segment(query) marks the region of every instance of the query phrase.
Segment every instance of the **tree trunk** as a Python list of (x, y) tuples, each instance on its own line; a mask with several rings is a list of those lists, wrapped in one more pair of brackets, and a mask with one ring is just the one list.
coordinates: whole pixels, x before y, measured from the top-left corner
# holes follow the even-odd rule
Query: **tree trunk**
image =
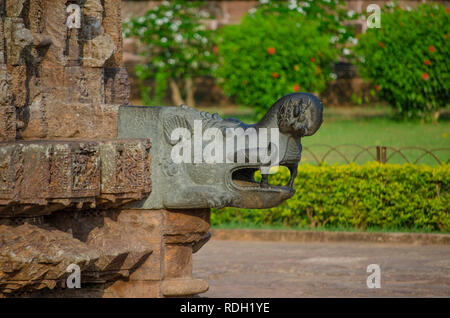
[(185, 79), (185, 83), (186, 97), (188, 106), (195, 106), (195, 99), (194, 95), (195, 93), (195, 89), (194, 82), (192, 78), (187, 78)]
[(440, 116), (440, 111), (435, 111), (433, 114), (433, 124), (437, 124), (438, 122), (438, 120)]
[(172, 102), (177, 106), (181, 106), (183, 103), (184, 105), (184, 100), (182, 98), (179, 87), (174, 79), (169, 79), (169, 85), (171, 90), (171, 94)]

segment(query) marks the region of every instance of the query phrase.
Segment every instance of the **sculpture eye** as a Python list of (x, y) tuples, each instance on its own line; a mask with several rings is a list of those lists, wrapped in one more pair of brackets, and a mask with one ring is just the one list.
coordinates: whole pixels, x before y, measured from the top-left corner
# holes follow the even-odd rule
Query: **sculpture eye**
[(298, 117), (300, 114), (300, 107), (298, 104), (294, 106), (294, 111), (293, 113), (294, 117)]

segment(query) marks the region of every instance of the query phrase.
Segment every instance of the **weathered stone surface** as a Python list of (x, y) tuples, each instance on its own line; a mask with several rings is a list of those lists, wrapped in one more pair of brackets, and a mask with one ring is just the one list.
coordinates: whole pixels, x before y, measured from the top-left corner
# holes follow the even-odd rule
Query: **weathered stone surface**
[[(69, 103), (79, 103), (96, 105), (105, 103), (104, 88), (104, 71), (100, 68), (88, 68), (77, 66), (65, 67), (64, 70), (63, 87), (65, 87), (66, 96), (61, 96), (61, 99), (66, 101)], [(117, 121), (116, 117), (115, 121)]]
[(46, 60), (55, 64), (66, 65), (68, 61), (66, 51), (67, 44), (66, 40), (67, 34), (67, 29), (64, 27), (67, 19), (66, 6), (65, 1), (57, 0), (44, 0), (43, 7), (42, 19), (44, 22), (45, 27), (44, 32), (48, 37), (52, 43), (49, 47), (45, 55)]
[(21, 16), (25, 1), (26, 0), (5, 0), (5, 7), (6, 15), (9, 17), (19, 17)]
[(121, 9), (121, 0), (105, 0), (104, 3), (104, 13), (103, 24), (105, 33), (109, 35), (114, 42), (115, 46), (115, 51), (113, 55), (107, 61), (105, 66), (112, 68), (121, 67), (123, 64), (123, 43), (122, 32)]
[[(151, 146), (147, 140), (112, 140), (103, 142), (95, 141), (57, 141), (47, 142), (43, 141), (12, 143), (0, 143), (0, 216), (9, 217), (20, 215), (37, 215), (48, 214), (55, 210), (75, 206), (82, 209), (83, 203), (92, 208), (104, 206), (118, 206), (135, 200), (139, 200), (147, 196), (151, 189), (148, 148)], [(106, 169), (101, 169), (103, 161)], [(103, 184), (101, 180), (105, 180), (103, 193)]]
[(161, 280), (164, 276), (163, 262), (164, 248), (162, 233), (164, 226), (164, 217), (162, 211), (147, 211), (143, 213), (141, 210), (122, 210), (117, 216), (117, 222), (123, 226), (127, 226), (142, 232), (145, 235), (138, 238), (145, 244), (152, 247), (152, 253), (141, 265), (129, 276), (129, 281), (138, 281)]
[(15, 139), (16, 137), (16, 115), (15, 108), (11, 106), (0, 106), (0, 142), (3, 141), (10, 141)]
[(19, 18), (5, 18), (4, 23), (4, 31), (6, 43), (7, 61), (8, 65), (21, 65), (25, 63), (24, 57), (26, 49), (30, 47), (33, 42), (33, 37), (29, 29), (26, 28), (24, 24), (23, 19)]
[(48, 229), (28, 224), (15, 227), (0, 225), (0, 292), (7, 293), (23, 289), (31, 289), (54, 288), (59, 281), (68, 276), (67, 267), (71, 264), (76, 264), (82, 270), (98, 259), (99, 255), (95, 250), (88, 247), (83, 243), (75, 239), (70, 235), (66, 233), (48, 228)]
[(10, 89), (9, 84), (10, 86), (10, 80), (6, 65), (1, 65), (0, 63), (0, 106), (8, 106), (12, 105), (12, 98)]
[[(4, 53), (5, 46), (4, 27), (3, 19), (0, 19), (0, 65), (5, 63), (5, 51)], [(0, 13), (2, 13), (2, 9), (1, 7), (3, 3), (0, 0)]]
[(106, 288), (105, 289), (103, 297), (108, 298), (124, 298), (122, 297), (131, 298), (152, 298), (161, 297), (160, 286), (160, 281), (126, 281), (120, 280), (115, 282)]
[(67, 211), (55, 213), (51, 216), (46, 218), (46, 222), (62, 231), (70, 233), (76, 238), (83, 242), (88, 246), (96, 250), (100, 255), (97, 261), (88, 268), (84, 275), (86, 280), (91, 280), (95, 278), (107, 281), (114, 280), (120, 277), (127, 277), (145, 262), (151, 254), (155, 245), (159, 242), (148, 238), (153, 236), (154, 229), (145, 224), (134, 222), (123, 222), (119, 215), (127, 212), (93, 210), (87, 211), (67, 213)]
[(164, 232), (164, 236), (167, 243), (194, 243), (200, 241), (208, 233), (210, 224), (209, 219), (210, 213), (209, 209), (195, 209), (190, 210), (165, 210), (166, 223), (166, 227)]
[(161, 292), (163, 296), (170, 297), (176, 297), (194, 295), (208, 291), (209, 285), (203, 280), (199, 279), (195, 279), (189, 278), (191, 279), (172, 279), (163, 281), (161, 288)]
[(121, 67), (121, 68), (104, 68), (105, 92), (105, 104), (127, 105), (130, 93), (130, 83), (128, 78), (128, 74), (126, 68)]
[(165, 278), (171, 278), (190, 277), (192, 274), (192, 246), (188, 245), (167, 245), (165, 252)]
[(27, 103), (29, 95), (29, 91), (27, 89), (27, 70), (25, 65), (18, 66), (8, 66), (8, 72), (10, 80), (10, 84), (9, 86), (12, 97), (12, 105), (19, 108), (25, 107)]
[(109, 35), (104, 34), (97, 36), (91, 40), (89, 40), (84, 44), (83, 53), (83, 66), (88, 67), (104, 67), (106, 62), (114, 53), (116, 48), (114, 42)]
[(43, 96), (35, 100), (30, 108), (29, 121), (22, 134), (24, 139), (31, 139), (36, 137), (45, 138), (114, 138), (117, 134), (117, 127), (116, 125), (119, 105), (103, 104), (77, 103), (72, 104), (59, 102), (53, 97)]

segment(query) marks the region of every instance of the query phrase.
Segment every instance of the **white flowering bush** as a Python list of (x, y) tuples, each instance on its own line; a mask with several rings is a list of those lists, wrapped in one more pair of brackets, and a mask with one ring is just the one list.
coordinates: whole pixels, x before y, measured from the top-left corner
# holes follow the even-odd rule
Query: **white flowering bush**
[(273, 102), (287, 93), (303, 91), (319, 94), (326, 89), (328, 82), (336, 79), (337, 75), (332, 72), (334, 63), (338, 58), (340, 54), (350, 55), (350, 51), (345, 44), (355, 38), (352, 28), (344, 25), (343, 21), (350, 15), (355, 18), (356, 14), (350, 14), (342, 8), (340, 1), (330, 0), (302, 1), (282, 1), (260, 0), (259, 6), (253, 9), (244, 17), (239, 25), (229, 25), (222, 28), (218, 40), (219, 67), (216, 72), (220, 84), (226, 94), (239, 104), (251, 106), (259, 113), (264, 113)]
[[(193, 1), (174, 0), (162, 2), (147, 12), (143, 16), (130, 19), (124, 22), (123, 31), (125, 37), (136, 37), (142, 45), (142, 54), (145, 58), (145, 63), (137, 66), (135, 70), (141, 85), (141, 93), (143, 101), (148, 104), (161, 104), (169, 85), (173, 102), (178, 105), (183, 103), (194, 104), (194, 87), (192, 79), (197, 76), (208, 75), (215, 67), (216, 57), (213, 51), (212, 31), (206, 28), (207, 22), (212, 18), (208, 12), (204, 11), (201, 7), (204, 2), (200, 1)], [(144, 80), (155, 79), (155, 89), (153, 90), (143, 85)]]
[(359, 18), (359, 14), (352, 10), (347, 10), (345, 6), (345, 1), (341, 0), (307, 0), (303, 1), (295, 0), (259, 0), (259, 5), (255, 8), (250, 10), (248, 14), (253, 15), (256, 11), (280, 15), (298, 13), (318, 23), (319, 32), (332, 35), (330, 39), (330, 44), (339, 48), (342, 55), (346, 56), (352, 53), (347, 47), (357, 44), (354, 27), (348, 23)]

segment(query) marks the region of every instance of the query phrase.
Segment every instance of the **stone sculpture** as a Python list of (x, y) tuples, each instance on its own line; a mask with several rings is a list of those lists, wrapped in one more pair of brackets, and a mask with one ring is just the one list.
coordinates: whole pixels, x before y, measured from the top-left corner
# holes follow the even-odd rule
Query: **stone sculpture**
[[(154, 186), (148, 199), (132, 204), (133, 208), (153, 209), (158, 208), (219, 208), (227, 206), (247, 208), (271, 208), (294, 195), (293, 185), (301, 155), (301, 138), (316, 133), (322, 122), (322, 105), (316, 96), (304, 93), (293, 93), (278, 100), (257, 124), (248, 125), (235, 119), (223, 119), (205, 112), (201, 112), (184, 105), (180, 107), (149, 107), (121, 106), (119, 114), (118, 136), (124, 138), (150, 138), (153, 142), (151, 151)], [(270, 152), (278, 152), (278, 158), (275, 165), (287, 166), (291, 174), (290, 182), (285, 186), (268, 186), (268, 175), (262, 171), (262, 180), (258, 184), (254, 178), (254, 173), (262, 167), (269, 167), (271, 163), (264, 163), (260, 155), (261, 151)], [(222, 141), (213, 139), (223, 150), (224, 155), (215, 162), (194, 162), (195, 143), (194, 138), (201, 138), (203, 152), (207, 143), (197, 134), (202, 133), (211, 128), (215, 129)], [(178, 128), (185, 128), (191, 138), (189, 162), (175, 163), (172, 157), (173, 148), (182, 140), (171, 140), (171, 133)], [(237, 139), (231, 149), (227, 149), (226, 136), (240, 128), (243, 135), (245, 144), (243, 149), (239, 149)], [(261, 149), (261, 140), (267, 131), (267, 141), (265, 147), (273, 147), (273, 149)], [(276, 142), (271, 143), (271, 129), (278, 129)], [(237, 162), (240, 151), (245, 159)], [(254, 134), (254, 144), (251, 141), (250, 129)], [(201, 126), (195, 131), (195, 120)], [(255, 154), (253, 162), (249, 158), (252, 152)]]

